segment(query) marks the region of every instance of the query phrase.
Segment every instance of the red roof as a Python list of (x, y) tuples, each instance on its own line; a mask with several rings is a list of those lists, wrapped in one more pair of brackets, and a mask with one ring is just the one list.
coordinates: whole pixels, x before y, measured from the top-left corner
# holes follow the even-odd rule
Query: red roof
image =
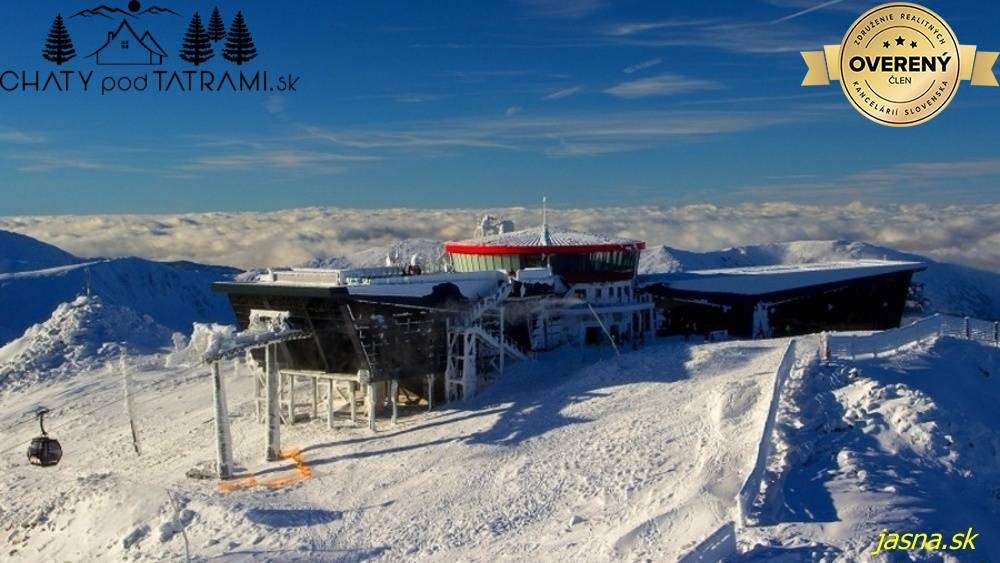
[(461, 254), (488, 255), (544, 254), (577, 254), (597, 252), (634, 251), (645, 249), (645, 242), (637, 240), (605, 236), (562, 229), (550, 229), (544, 225), (543, 227), (493, 235), (477, 239), (455, 242), (445, 242), (445, 249), (448, 253)]

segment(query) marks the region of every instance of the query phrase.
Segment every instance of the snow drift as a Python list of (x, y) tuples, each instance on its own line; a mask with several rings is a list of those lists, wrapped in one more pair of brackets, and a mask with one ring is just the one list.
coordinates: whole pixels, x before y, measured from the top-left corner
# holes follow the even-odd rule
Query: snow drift
[(140, 315), (127, 308), (109, 304), (99, 297), (81, 296), (71, 302), (59, 305), (49, 319), (28, 329), (21, 337), (0, 348), (0, 388), (22, 388), (30, 384), (59, 378), (90, 370), (124, 354), (150, 354), (168, 343), (172, 333), (148, 316)]
[[(769, 466), (769, 486), (761, 516), (764, 527), (752, 530), (747, 542), (754, 560), (771, 560), (794, 553), (794, 546), (808, 546), (813, 559), (867, 560), (882, 529), (901, 532), (919, 531), (952, 533), (971, 527), (982, 532), (1000, 529), (1000, 411), (996, 410), (997, 378), (1000, 374), (1000, 350), (992, 346), (943, 336), (884, 358), (816, 363), (790, 379), (779, 412), (775, 454)], [(959, 560), (995, 560), (1000, 557), (1000, 542), (983, 534), (974, 553), (951, 553)]]

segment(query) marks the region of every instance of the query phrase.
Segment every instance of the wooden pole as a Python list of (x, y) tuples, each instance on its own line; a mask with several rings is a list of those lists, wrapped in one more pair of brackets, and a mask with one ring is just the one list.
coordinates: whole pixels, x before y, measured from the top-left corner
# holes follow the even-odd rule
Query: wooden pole
[(228, 479), (233, 476), (232, 447), (225, 392), (218, 361), (214, 361), (211, 366), (213, 382), (213, 395), (215, 411), (215, 424), (217, 447), (217, 468), (220, 479)]
[(129, 422), (133, 446), (136, 456), (141, 455), (140, 450), (134, 414), (134, 403), (130, 389), (130, 380), (129, 373), (126, 366), (124, 354), (120, 358), (119, 366), (122, 376), (123, 383), (124, 403), (126, 412)]

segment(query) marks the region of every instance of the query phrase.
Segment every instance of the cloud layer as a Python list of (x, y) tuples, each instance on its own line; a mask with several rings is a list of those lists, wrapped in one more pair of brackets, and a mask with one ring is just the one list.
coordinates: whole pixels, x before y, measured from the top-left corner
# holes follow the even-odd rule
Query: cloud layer
[[(488, 212), (513, 219), (519, 229), (539, 224), (540, 210), (520, 208), (496, 209), (372, 209), (309, 208), (257, 213), (207, 213), (176, 215), (125, 215), (0, 217), (0, 228), (26, 234), (85, 257), (134, 255), (159, 260), (189, 260), (247, 268), (301, 264), (311, 259), (343, 256), (410, 238), (449, 240), (470, 238), (481, 215)], [(972, 206), (871, 206), (858, 203), (842, 206), (816, 206), (787, 203), (765, 203), (727, 207), (711, 206), (606, 208), (550, 210), (550, 222), (581, 230), (640, 238), (652, 245), (664, 244), (678, 248), (703, 251), (739, 245), (806, 240), (848, 239), (865, 241), (944, 260), (1000, 271), (1000, 204)]]

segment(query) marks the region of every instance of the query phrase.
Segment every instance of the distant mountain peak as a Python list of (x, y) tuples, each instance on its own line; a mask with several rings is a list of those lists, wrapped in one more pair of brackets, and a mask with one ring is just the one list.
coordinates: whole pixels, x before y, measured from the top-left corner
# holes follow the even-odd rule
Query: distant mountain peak
[(135, 18), (135, 15), (126, 10), (101, 4), (93, 8), (81, 10), (70, 17), (102, 17), (110, 19), (112, 18), (112, 14), (120, 14), (129, 17)]
[(153, 6), (138, 13), (138, 15), (151, 14), (155, 15), (162, 14), (168, 14), (176, 16), (180, 16), (180, 14), (175, 11), (171, 9), (158, 6)]
[(136, 14), (126, 10), (101, 4), (96, 7), (82, 10), (72, 15), (71, 17), (101, 17), (110, 19), (116, 15), (122, 15), (134, 19), (146, 14), (153, 15), (167, 14), (175, 16), (179, 16), (180, 14), (169, 8), (154, 5)]

